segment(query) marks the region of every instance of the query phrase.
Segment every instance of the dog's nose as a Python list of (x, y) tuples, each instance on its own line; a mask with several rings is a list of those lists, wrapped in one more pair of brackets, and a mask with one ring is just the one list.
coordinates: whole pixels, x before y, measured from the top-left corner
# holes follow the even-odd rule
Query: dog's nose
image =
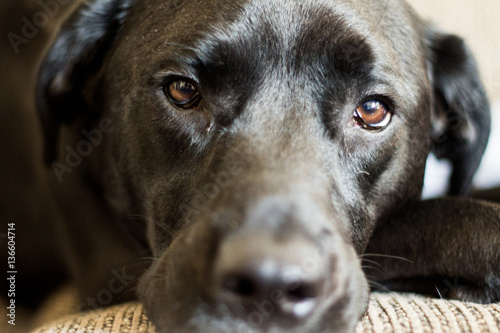
[(311, 314), (321, 301), (330, 283), (329, 279), (331, 268), (330, 262), (327, 255), (322, 252), (320, 247), (307, 239), (298, 236), (291, 239), (276, 239), (266, 234), (249, 234), (244, 236), (236, 236), (225, 241), (220, 247), (214, 266), (215, 289), (217, 301), (221, 301), (234, 309), (243, 309), (248, 312), (256, 311), (263, 312), (264, 317), (273, 317), (273, 322), (280, 318), (286, 321), (301, 320)]

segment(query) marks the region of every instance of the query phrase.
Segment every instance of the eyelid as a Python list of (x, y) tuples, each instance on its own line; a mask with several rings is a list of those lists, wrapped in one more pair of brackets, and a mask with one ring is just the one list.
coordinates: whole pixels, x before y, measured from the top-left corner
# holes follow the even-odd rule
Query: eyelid
[(198, 81), (189, 76), (180, 75), (174, 74), (175, 75), (170, 75), (167, 77), (163, 77), (162, 85), (163, 87), (167, 87), (171, 84), (177, 81), (186, 81), (186, 82), (191, 84), (199, 91), (201, 90), (200, 85)]
[(360, 100), (360, 103), (358, 103), (358, 106), (367, 103), (371, 101), (377, 101), (381, 102), (385, 106), (387, 111), (394, 115), (395, 105), (394, 101), (390, 96), (382, 94), (372, 94)]
[(173, 68), (159, 71), (152, 76), (150, 81), (152, 86), (162, 87), (166, 86), (169, 82), (173, 82), (177, 79), (183, 79), (192, 83), (195, 83), (195, 87), (199, 89), (201, 88), (201, 84), (198, 79), (196, 73), (191, 70), (187, 68), (176, 66), (166, 66)]

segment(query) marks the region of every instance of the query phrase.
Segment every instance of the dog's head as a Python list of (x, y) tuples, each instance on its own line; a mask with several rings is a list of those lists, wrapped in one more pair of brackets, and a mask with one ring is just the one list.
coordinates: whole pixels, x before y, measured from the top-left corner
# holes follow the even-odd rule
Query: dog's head
[[(59, 125), (71, 126), (74, 145), (100, 130), (103, 139), (85, 161), (83, 174), (100, 188), (95, 198), (105, 200), (116, 216), (145, 216), (146, 236), (156, 260), (142, 279), (139, 294), (158, 329), (237, 331), (294, 331), (351, 330), (367, 305), (368, 287), (357, 255), (363, 253), (375, 225), (382, 222), (410, 202), (420, 199), (426, 158), (431, 150), (454, 163), (450, 194), (465, 193), (485, 147), (489, 130), (488, 104), (473, 59), (460, 38), (439, 33), (423, 24), (403, 1), (379, 1), (321, 0), (295, 1), (98, 0), (80, 8), (61, 31), (42, 66), (39, 83), (39, 103), (46, 136), (49, 162), (56, 158)], [(64, 154), (55, 171), (63, 175)]]

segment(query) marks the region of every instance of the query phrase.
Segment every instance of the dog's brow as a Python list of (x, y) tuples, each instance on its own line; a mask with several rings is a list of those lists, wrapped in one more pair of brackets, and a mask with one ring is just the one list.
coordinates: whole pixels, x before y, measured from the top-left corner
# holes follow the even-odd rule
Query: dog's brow
[[(376, 28), (371, 26), (360, 29), (358, 27), (367, 25), (357, 21), (348, 23), (343, 13), (346, 9), (342, 10), (340, 15), (333, 9), (323, 4), (315, 6), (306, 6), (299, 12), (295, 5), (288, 9), (279, 8), (278, 5), (266, 4), (263, 8), (261, 2), (256, 9), (251, 1), (244, 9), (239, 19), (229, 24), (217, 24), (200, 39), (196, 47), (200, 59), (203, 64), (216, 63), (223, 64), (227, 58), (232, 57), (242, 64), (238, 68), (250, 66), (261, 71), (267, 61), (273, 70), (284, 69), (290, 72), (295, 72), (300, 68), (307, 69), (317, 69), (316, 75), (325, 71), (333, 70), (342, 72), (359, 70), (364, 73), (369, 71), (369, 66), (373, 60), (370, 45), (366, 42), (367, 36)], [(352, 24), (356, 24), (357, 29), (353, 29)], [(353, 76), (351, 72), (344, 76)], [(283, 65), (276, 66), (277, 62)]]
[(166, 47), (167, 46), (171, 46), (176, 47), (183, 49), (190, 50), (194, 52), (198, 51), (196, 49), (196, 48), (186, 45), (177, 43), (169, 42), (165, 42)]

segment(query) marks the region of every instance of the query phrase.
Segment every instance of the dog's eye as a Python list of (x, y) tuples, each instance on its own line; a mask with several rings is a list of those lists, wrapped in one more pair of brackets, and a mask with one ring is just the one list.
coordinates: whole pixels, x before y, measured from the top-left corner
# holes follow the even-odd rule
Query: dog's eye
[(390, 122), (392, 115), (388, 110), (387, 106), (383, 102), (375, 100), (371, 100), (364, 103), (360, 106), (354, 111), (354, 121), (356, 125), (369, 130), (374, 130), (378, 131), (382, 130), (386, 128)]
[(201, 100), (201, 97), (198, 90), (193, 83), (191, 83), (185, 80), (176, 80), (178, 81), (171, 82), (168, 86), (164, 88), (166, 94), (171, 103), (178, 107), (185, 109), (196, 108)]

